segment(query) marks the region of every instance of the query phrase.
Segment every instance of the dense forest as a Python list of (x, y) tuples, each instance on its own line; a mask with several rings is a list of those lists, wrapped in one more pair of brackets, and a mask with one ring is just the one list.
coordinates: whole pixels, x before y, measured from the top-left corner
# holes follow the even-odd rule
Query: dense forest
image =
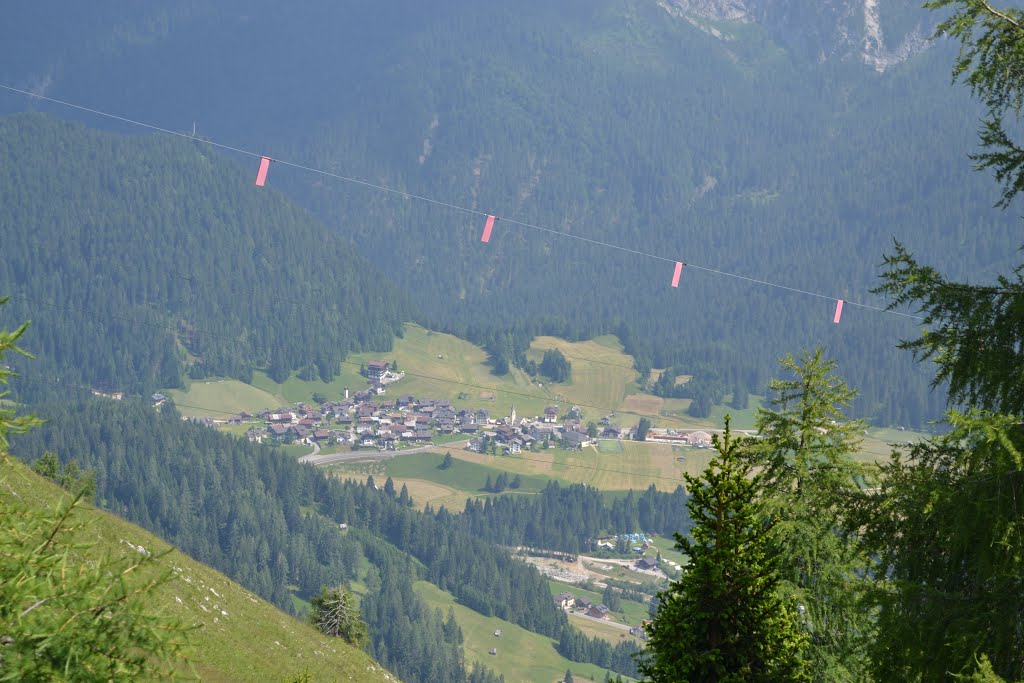
[[(688, 263), (678, 290), (668, 287), (672, 264), (499, 221), (490, 244), (481, 245), (478, 217), (292, 168), (273, 166), (270, 181), (323, 218), (412, 298), (414, 319), (486, 345), (498, 369), (527, 362), (522, 350), (540, 332), (575, 339), (615, 332), (644, 367), (711, 367), (727, 391), (762, 394), (777, 356), (823, 342), (861, 393), (853, 411), (877, 422), (919, 425), (941, 414), (944, 392), (928, 393), (928, 373), (894, 348), (897, 338), (916, 335), (914, 320), (849, 305), (839, 326), (830, 322), (834, 302), (721, 276), (700, 266), (880, 307), (884, 302), (869, 293), (893, 236), (948, 272), (983, 282), (1007, 263), (1017, 227), (1011, 216), (993, 214), (986, 179), (963, 163), (979, 111), (946, 86), (951, 47), (938, 41), (879, 71), (854, 59), (828, 58), (843, 2), (801, 3), (802, 11), (762, 24), (724, 25), (724, 39), (653, 3), (527, 1), (510, 8), (462, 0), (429, 9), (407, 0), (380, 7), (318, 1), (287, 9), (265, 1), (202, 5), (180, 0), (149, 8), (108, 0), (81, 16), (69, 9), (58, 23), (41, 7), (2, 28), (0, 77), (11, 83), (182, 130), (197, 122), (200, 135), (334, 173), (585, 238)], [(928, 34), (927, 14), (896, 2), (879, 2), (881, 27), (894, 45), (912, 30)], [(32, 108), (84, 115), (2, 92), (0, 112)], [(294, 288), (293, 296), (305, 300), (318, 290)], [(128, 127), (90, 116), (89, 124)], [(274, 60), (258, 59), (260, 49), (273, 50)]]
[[(411, 582), (420, 577), (452, 593), (463, 604), (486, 616), (494, 615), (571, 645), (566, 656), (628, 673), (618, 653), (581, 639), (552, 602), (545, 578), (501, 547), (529, 543), (575, 551), (599, 534), (647, 529), (668, 533), (687, 527), (683, 492), (662, 493), (652, 489), (608, 502), (592, 487), (551, 485), (537, 498), (500, 496), (459, 516), (444, 509), (416, 512), (405, 490), (397, 491), (389, 479), (383, 485), (342, 483), (267, 446), (253, 444), (180, 419), (171, 406), (157, 412), (143, 401), (69, 398), (64, 402), (40, 405), (36, 412), (48, 422), (13, 441), (12, 451), (32, 461), (49, 452), (94, 473), (97, 503), (156, 533), (195, 558), (218, 569), (285, 610), (293, 610), (292, 592), (306, 599), (324, 586), (363, 581), (370, 589), (362, 605), (377, 658), (408, 681), (462, 680), (461, 636), (447, 619), (426, 608), (411, 590)], [(366, 559), (373, 568), (367, 576), (360, 568)], [(541, 532), (537, 524), (538, 514), (548, 521)], [(338, 523), (348, 524), (349, 533), (339, 533)], [(436, 666), (448, 672), (438, 679)]]
[(674, 532), (686, 533), (691, 525), (685, 505), (687, 497), (681, 485), (671, 493), (659, 492), (653, 485), (641, 494), (631, 491), (609, 503), (605, 495), (593, 487), (580, 484), (564, 486), (553, 480), (536, 496), (508, 496), (467, 500), (465, 508), (457, 520), (469, 533), (500, 545), (515, 547), (522, 546), (562, 551), (574, 554), (596, 550), (596, 540), (603, 535), (642, 532), (671, 536)]
[[(334, 378), (346, 353), (367, 348), (388, 349), (409, 311), (403, 297), (343, 240), (270, 188), (253, 188), (251, 177), (204, 145), (153, 137), (126, 137), (92, 130), (39, 115), (22, 115), (0, 119), (0, 291), (12, 296), (0, 323), (34, 320), (26, 349), (36, 354), (29, 375), (69, 384), (84, 384), (105, 391), (144, 393), (181, 385), (186, 370), (194, 377), (223, 374), (249, 380), (254, 369), (265, 369), (280, 382), (293, 370), (308, 368), (324, 379)], [(38, 395), (39, 384), (21, 383), (22, 397)]]

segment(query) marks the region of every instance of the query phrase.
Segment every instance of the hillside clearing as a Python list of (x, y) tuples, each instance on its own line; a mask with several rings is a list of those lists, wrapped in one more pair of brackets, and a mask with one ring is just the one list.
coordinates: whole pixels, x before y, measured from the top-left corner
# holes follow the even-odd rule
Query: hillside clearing
[(172, 399), (183, 416), (208, 417), (218, 420), (226, 420), (230, 415), (245, 411), (255, 414), (266, 408), (276, 407), (280, 402), (273, 394), (257, 387), (232, 379), (217, 379), (201, 382), (195, 381), (185, 390), (170, 389), (163, 392)]

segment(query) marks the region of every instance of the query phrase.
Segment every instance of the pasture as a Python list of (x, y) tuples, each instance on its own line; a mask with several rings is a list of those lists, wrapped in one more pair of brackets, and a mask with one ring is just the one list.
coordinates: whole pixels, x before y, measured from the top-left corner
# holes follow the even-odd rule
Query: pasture
[(603, 453), (592, 447), (574, 451), (553, 448), (536, 452), (525, 452), (516, 456), (495, 456), (462, 450), (451, 452), (454, 458), (485, 465), (500, 466), (502, 470), (529, 476), (533, 475), (568, 483), (585, 483), (604, 490), (647, 489), (652, 483), (660, 490), (672, 491), (680, 483), (682, 472), (696, 472), (702, 469), (710, 458), (710, 449), (688, 449), (685, 462), (680, 462), (671, 445), (645, 442), (621, 441), (622, 453)]
[[(398, 489), (405, 483), (417, 508), (422, 509), (429, 503), (435, 510), (442, 505), (455, 512), (460, 512), (464, 509), (466, 499), (492, 495), (483, 490), (488, 477), (493, 481), (502, 473), (512, 478), (517, 472), (505, 466), (516, 458), (501, 456), (488, 456), (491, 462), (481, 463), (461, 460), (458, 456), (461, 451), (452, 450), (453, 463), (450, 468), (443, 470), (438, 467), (443, 459), (443, 451), (404, 455), (376, 463), (356, 463), (331, 467), (336, 476), (364, 481), (368, 475), (373, 475), (376, 483), (381, 483), (384, 478), (390, 476)], [(521, 473), (521, 485), (519, 489), (507, 489), (503, 495), (531, 494), (541, 490), (548, 482), (549, 478)]]
[(593, 620), (574, 614), (569, 614), (569, 623), (590, 637), (598, 637), (614, 645), (624, 640), (629, 640), (635, 643), (642, 645), (643, 641), (639, 638), (629, 634), (629, 632), (611, 624)]
[[(466, 664), (478, 662), (503, 675), (507, 683), (560, 682), (567, 669), (571, 669), (578, 680), (583, 677), (598, 681), (605, 680), (606, 670), (591, 664), (573, 662), (562, 657), (555, 649), (555, 640), (526, 630), (519, 626), (496, 617), (486, 617), (458, 603), (451, 594), (426, 581), (414, 582), (414, 591), (432, 608), (439, 609), (445, 615), (451, 607), (463, 632)], [(490, 648), (497, 648), (497, 655), (489, 655)], [(494, 632), (500, 629), (503, 634), (499, 637), (494, 636)]]
[(607, 336), (587, 341), (571, 342), (553, 337), (543, 336), (535, 339), (526, 355), (539, 364), (545, 350), (558, 349), (571, 364), (571, 377), (565, 384), (544, 385), (558, 396), (561, 404), (578, 404), (583, 407), (587, 419), (597, 422), (603, 415), (616, 410), (620, 410), (630, 388), (634, 387), (637, 374), (632, 365), (632, 357), (625, 354), (616, 338)]
[(215, 379), (201, 382), (194, 380), (186, 390), (171, 389), (163, 392), (174, 401), (179, 411), (183, 416), (208, 417), (215, 419), (225, 419), (242, 411), (247, 411), (254, 414), (264, 409), (276, 407), (281, 401), (272, 393), (234, 379)]

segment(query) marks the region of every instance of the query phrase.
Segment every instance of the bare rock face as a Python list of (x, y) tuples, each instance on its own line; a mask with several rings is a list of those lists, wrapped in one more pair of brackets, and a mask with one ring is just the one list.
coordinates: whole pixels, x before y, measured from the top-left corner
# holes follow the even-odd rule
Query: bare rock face
[[(658, 4), (673, 16), (685, 18), (707, 30), (705, 22), (757, 23), (765, 28), (780, 45), (801, 56), (823, 62), (831, 60), (858, 60), (881, 72), (926, 49), (934, 26), (929, 15), (914, 4), (898, 0), (655, 0)], [(728, 32), (720, 26), (708, 32), (719, 37), (727, 36)]]
[(660, 0), (659, 3), (669, 11), (684, 16), (692, 16), (715, 21), (746, 22), (751, 21), (748, 8), (743, 0)]

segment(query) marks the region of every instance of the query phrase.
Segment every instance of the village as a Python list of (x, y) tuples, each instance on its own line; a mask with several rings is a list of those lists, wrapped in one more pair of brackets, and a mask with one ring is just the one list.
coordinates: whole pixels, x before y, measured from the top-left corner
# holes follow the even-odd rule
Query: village
[[(561, 445), (568, 448), (582, 448), (595, 442), (582, 425), (582, 413), (576, 405), (560, 416), (558, 406), (548, 406), (541, 417), (519, 419), (513, 406), (510, 416), (495, 418), (485, 408), (456, 410), (448, 399), (401, 395), (394, 399), (384, 398), (389, 386), (405, 377), (386, 361), (370, 361), (363, 368), (369, 387), (352, 394), (346, 387), (344, 399), (312, 405), (305, 403), (265, 410), (255, 415), (244, 412), (224, 420), (206, 418), (189, 418), (206, 426), (215, 427), (219, 424), (254, 424), (245, 434), (250, 441), (274, 444), (298, 443), (322, 448), (334, 446), (381, 451), (391, 451), (459, 441), (458, 436), (464, 436), (470, 451), (519, 453), (524, 449)], [(604, 438), (624, 438), (631, 434), (605, 420), (600, 436)], [(167, 399), (162, 393), (151, 396), (154, 407), (160, 407)]]
[[(479, 453), (512, 454), (556, 447), (575, 451), (595, 444), (598, 439), (633, 439), (634, 429), (613, 423), (614, 414), (604, 416), (596, 423), (585, 423), (583, 412), (576, 404), (561, 410), (560, 405), (548, 405), (539, 416), (518, 416), (513, 403), (510, 415), (497, 417), (490, 415), (487, 409), (454, 408), (449, 399), (401, 395), (393, 399), (383, 398), (389, 387), (405, 377), (394, 364), (374, 360), (363, 366), (369, 387), (353, 393), (346, 387), (343, 399), (312, 405), (305, 403), (264, 410), (255, 415), (244, 411), (227, 419), (188, 418), (206, 426), (252, 424), (246, 435), (250, 441), (278, 445), (298, 443), (317, 449), (335, 447), (372, 450), (384, 452), (463, 441), (468, 450)], [(710, 444), (711, 436), (703, 431), (682, 432), (653, 428), (647, 434), (648, 441), (680, 444), (703, 448)], [(169, 399), (158, 392), (150, 398), (155, 408)]]

